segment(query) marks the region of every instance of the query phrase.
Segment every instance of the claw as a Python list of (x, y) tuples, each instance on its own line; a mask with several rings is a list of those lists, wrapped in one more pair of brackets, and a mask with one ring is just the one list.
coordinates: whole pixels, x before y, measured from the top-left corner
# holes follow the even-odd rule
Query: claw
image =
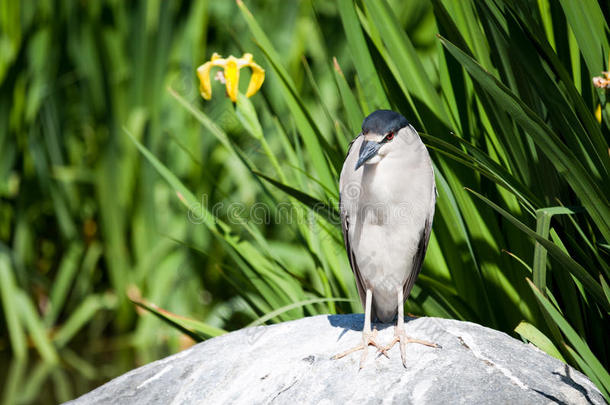
[[(378, 330), (374, 329), (370, 332), (363, 331), (362, 339), (362, 343), (342, 353), (333, 356), (333, 359), (339, 359), (359, 350), (363, 350), (360, 361), (359, 368), (362, 369), (366, 360), (368, 352), (368, 346), (372, 345), (376, 347), (380, 351), (383, 349), (376, 341)], [(384, 353), (387, 356), (388, 355)]]
[(441, 348), (441, 346), (435, 343), (429, 342), (423, 340), (410, 338), (404, 331), (401, 326), (396, 325), (395, 330), (394, 337), (390, 344), (383, 348), (382, 351), (384, 354), (388, 351), (397, 343), (399, 343), (401, 355), (402, 364), (406, 369), (406, 345), (409, 343), (416, 343), (431, 347), (437, 348)]

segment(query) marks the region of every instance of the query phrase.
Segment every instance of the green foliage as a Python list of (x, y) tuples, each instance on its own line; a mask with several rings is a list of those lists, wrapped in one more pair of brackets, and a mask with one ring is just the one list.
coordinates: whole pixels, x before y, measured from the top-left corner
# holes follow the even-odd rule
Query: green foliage
[[(423, 270), (406, 305), (409, 313), (472, 321), (510, 333), (585, 372), (609, 400), (610, 272), (610, 124), (605, 92), (593, 87), (591, 79), (608, 66), (608, 6), (600, 2), (473, 0), (248, 2), (200, 1), (64, 2), (5, 2), (0, 35), (0, 277), (0, 356), (12, 358), (1, 392), (4, 404), (67, 400), (120, 373), (202, 339), (242, 327), (318, 314), (362, 311), (336, 216), (338, 178), (348, 142), (356, 135), (363, 117), (378, 108), (398, 109), (418, 128), (433, 157), (439, 196), (433, 231)], [(194, 70), (215, 52), (239, 56), (248, 51), (267, 72), (260, 94), (231, 103), (215, 80), (212, 101), (201, 100)], [(594, 115), (601, 105), (601, 123)]]

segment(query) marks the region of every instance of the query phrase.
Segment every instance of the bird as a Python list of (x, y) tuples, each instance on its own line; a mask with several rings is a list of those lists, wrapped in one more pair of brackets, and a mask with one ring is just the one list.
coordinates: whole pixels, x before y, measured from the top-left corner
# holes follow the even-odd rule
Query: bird
[[(389, 110), (376, 110), (364, 119), (361, 132), (349, 145), (346, 159), (341, 171), (339, 184), (340, 192), (339, 206), (343, 235), (348, 258), (355, 277), (360, 300), (365, 310), (364, 324), (361, 343), (355, 347), (333, 357), (338, 359), (361, 349), (360, 370), (364, 365), (369, 345), (375, 346), (384, 356), (398, 342), (400, 347), (402, 363), (406, 368), (406, 343), (417, 343), (433, 347), (440, 347), (433, 343), (408, 337), (404, 329), (404, 304), (422, 267), (431, 232), (436, 200), (436, 190), (433, 166), (429, 154), (418, 133), (402, 114)], [(377, 342), (377, 329), (371, 330), (371, 320), (389, 324), (397, 318), (393, 338), (389, 345), (383, 346)]]

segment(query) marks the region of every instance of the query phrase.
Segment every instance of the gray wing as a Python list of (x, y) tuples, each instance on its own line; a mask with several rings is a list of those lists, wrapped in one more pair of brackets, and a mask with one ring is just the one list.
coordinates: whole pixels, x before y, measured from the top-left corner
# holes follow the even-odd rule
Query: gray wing
[(428, 245), (431, 232), (435, 208), (436, 196), (436, 186), (433, 190), (432, 207), (431, 211), (425, 222), (423, 229), (422, 229), (417, 252), (414, 257), (412, 270), (403, 287), (403, 300), (406, 301), (421, 270)]
[[(364, 308), (366, 296), (366, 290), (356, 261), (355, 256), (350, 244), (349, 236), (350, 218), (341, 201), (341, 192), (339, 195), (339, 203), (341, 219), (342, 231), (343, 234), (345, 247), (351, 268), (354, 274), (359, 295), (361, 302)], [(359, 137), (359, 136), (350, 142), (347, 151), (345, 164), (353, 166), (352, 162), (348, 159), (352, 147)]]
[[(349, 237), (349, 217), (346, 212), (342, 208), (341, 213), (342, 227), (342, 231), (344, 239), (345, 248), (347, 253), (350, 265), (355, 276), (358, 291), (361, 302), (364, 308), (365, 305), (366, 292), (355, 257), (353, 250), (351, 249)], [(340, 197), (340, 206), (341, 204), (341, 195)]]

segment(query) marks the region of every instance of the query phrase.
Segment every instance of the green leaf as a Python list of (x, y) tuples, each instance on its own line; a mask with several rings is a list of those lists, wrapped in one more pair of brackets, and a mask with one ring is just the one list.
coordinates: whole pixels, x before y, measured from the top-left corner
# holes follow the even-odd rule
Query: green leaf
[(398, 22), (395, 15), (385, 0), (365, 0), (366, 8), (371, 16), (371, 20), (379, 32), (384, 43), (388, 58), (391, 58), (397, 69), (398, 79), (405, 85), (412, 97), (421, 100), (433, 114), (423, 124), (427, 126), (439, 121), (443, 122), (447, 127), (451, 126), (447, 112), (433, 84), (425, 71), (420, 59), (411, 41)]
[(598, 388), (608, 403), (610, 396), (608, 392), (604, 387), (601, 381), (594, 372), (593, 370), (575, 350), (564, 342), (563, 346), (568, 353), (571, 358), (573, 358), (578, 367), (587, 375)]
[(525, 321), (521, 321), (515, 329), (516, 334), (517, 333), (540, 349), (550, 355), (564, 362), (566, 362), (564, 358), (556, 347), (549, 338), (545, 335), (533, 325)]
[(58, 273), (51, 288), (50, 299), (50, 309), (45, 315), (44, 320), (47, 327), (54, 325), (67, 299), (70, 288), (77, 274), (79, 267), (79, 262), (83, 253), (83, 245), (76, 243), (71, 245), (60, 262)]
[(25, 293), (20, 291), (17, 296), (17, 300), (19, 307), (18, 311), (21, 315), (22, 319), (28, 330), (33, 342), (41, 357), (49, 364), (57, 364), (59, 361), (59, 357), (55, 348), (49, 338), (46, 330), (42, 321), (38, 315), (36, 308), (29, 298)]
[(261, 317), (260, 317), (244, 327), (245, 328), (251, 327), (263, 324), (271, 319), (272, 319), (283, 313), (291, 310), (295, 308), (302, 307), (308, 305), (327, 302), (353, 302), (357, 301), (353, 299), (339, 298), (316, 298), (297, 302), (282, 307), (268, 313)]
[[(367, 115), (378, 109), (388, 109), (390, 107), (375, 67), (362, 31), (355, 8), (353, 0), (339, 0), (337, 4), (341, 20), (346, 36), (348, 46), (356, 69), (358, 73), (358, 78), (363, 89), (365, 99), (368, 107), (365, 112)], [(360, 124), (359, 121), (354, 128), (359, 128)], [(335, 59), (335, 66), (339, 66), (338, 65)]]
[(602, 288), (588, 272), (579, 264), (573, 259), (561, 250), (557, 245), (542, 237), (507, 212), (491, 201), (480, 194), (468, 188), (466, 189), (476, 196), (499, 213), (515, 226), (542, 245), (554, 258), (575, 276), (592, 295), (599, 305), (606, 310), (610, 310), (610, 305), (605, 299)]
[(515, 195), (523, 205), (533, 212), (535, 207), (531, 204), (537, 200), (536, 196), (524, 185), (507, 171), (507, 170), (493, 160), (478, 148), (457, 137), (455, 137), (470, 153), (470, 155), (459, 148), (443, 140), (428, 134), (420, 133), (419, 135), (428, 147), (438, 151), (456, 161), (478, 172)]
[(26, 338), (21, 321), (19, 317), (19, 309), (20, 305), (19, 298), (20, 291), (16, 285), (8, 255), (0, 251), (0, 296), (7, 329), (12, 349), (14, 354), (17, 359), (21, 359), (25, 358), (27, 351), (26, 345), (27, 343)]
[(606, 62), (609, 48), (607, 36), (608, 26), (604, 18), (604, 14), (602, 11), (598, 2), (593, 0), (582, 0), (578, 2), (567, 0), (560, 0), (559, 2), (573, 31), (590, 73), (596, 74), (604, 70), (604, 63)]
[[(336, 183), (334, 178), (331, 173), (326, 156), (322, 147), (325, 142), (312, 116), (296, 89), (295, 85), (280, 61), (279, 55), (254, 17), (242, 1), (238, 0), (237, 3), (245, 19), (252, 34), (255, 38), (259, 46), (271, 64), (274, 70), (279, 75), (283, 97), (291, 112), (298, 128), (305, 145), (307, 153), (316, 172), (320, 181), (327, 187), (332, 189), (336, 187)], [(330, 146), (325, 148), (330, 151)]]
[(335, 79), (343, 104), (344, 109), (347, 115), (349, 124), (351, 131), (350, 137), (347, 139), (352, 139), (354, 135), (360, 132), (360, 128), (363, 118), (363, 114), (354, 95), (351, 90), (337, 61), (336, 58), (333, 58), (333, 70)]
[(263, 130), (254, 107), (249, 99), (244, 95), (239, 92), (236, 107), (237, 107), (236, 112), (239, 119), (242, 124), (252, 136), (260, 142), (264, 150), (266, 155), (283, 181), (286, 181), (284, 173), (275, 155), (269, 146), (264, 136)]
[[(549, 207), (536, 210), (536, 233), (543, 238), (548, 239), (550, 228), (550, 222), (553, 215), (570, 214), (574, 214), (574, 211), (565, 207)], [(546, 286), (546, 250), (538, 243), (536, 243), (534, 252), (533, 273), (533, 280), (538, 289), (545, 292)]]
[(117, 301), (115, 296), (108, 294), (110, 295), (88, 295), (85, 299), (70, 315), (66, 321), (53, 336), (53, 341), (58, 348), (62, 348), (75, 336), (77, 332), (90, 322), (100, 309), (115, 309)]
[(604, 291), (604, 293), (609, 304), (610, 302), (610, 288), (608, 284), (602, 275), (600, 273), (599, 279), (600, 277), (600, 282)]
[(316, 213), (333, 225), (339, 224), (339, 213), (336, 208), (325, 203), (295, 188), (284, 184), (261, 173), (255, 172), (255, 174), (272, 184), (310, 208)]
[(206, 338), (219, 336), (228, 332), (224, 330), (196, 320), (175, 314), (161, 308), (154, 304), (142, 299), (131, 296), (130, 299), (134, 304), (148, 311), (166, 323), (187, 335), (197, 342), (205, 340)]
[(603, 366), (591, 351), (586, 343), (569, 324), (557, 309), (549, 302), (535, 285), (528, 279), (527, 280), (536, 297), (542, 306), (553, 319), (566, 338), (589, 367), (594, 374), (599, 380), (606, 391), (610, 391), (610, 374), (605, 370)]
[(235, 154), (236, 157), (241, 160), (246, 167), (251, 170), (255, 166), (245, 153), (234, 143), (230, 139), (224, 131), (211, 119), (205, 114), (192, 105), (172, 88), (168, 88), (168, 92), (190, 113), (224, 146), (230, 151)]
[(599, 228), (606, 240), (610, 240), (610, 204), (606, 199), (600, 187), (584, 169), (574, 155), (554, 132), (522, 101), (502, 83), (483, 69), (478, 63), (444, 38), (440, 37), (441, 41), (446, 48), (464, 67), (481, 86), (497, 103), (502, 108), (526, 130), (533, 140), (547, 156), (560, 174), (568, 181)]
[(236, 105), (236, 112), (237, 116), (244, 127), (251, 136), (260, 141), (263, 137), (263, 130), (258, 119), (256, 111), (253, 106), (251, 101), (243, 94), (239, 93)]

